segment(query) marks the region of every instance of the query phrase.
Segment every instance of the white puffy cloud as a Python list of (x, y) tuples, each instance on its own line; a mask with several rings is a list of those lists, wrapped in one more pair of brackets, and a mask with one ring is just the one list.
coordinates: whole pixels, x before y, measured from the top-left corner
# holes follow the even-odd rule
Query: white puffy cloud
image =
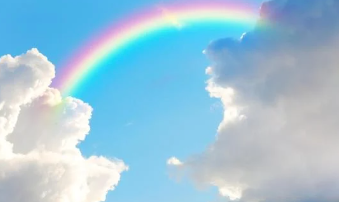
[(48, 61), (46, 57), (39, 53), (37, 49), (32, 49), (25, 54), (14, 58), (9, 55), (4, 56), (0, 58), (0, 153), (0, 157), (4, 155), (9, 155), (12, 146), (6, 141), (1, 141), (3, 139), (5, 139), (8, 134), (13, 131), (20, 110), (20, 106), (29, 102), (33, 99), (42, 94), (50, 84), (54, 75), (54, 66)]
[(220, 194), (232, 200), (237, 199), (244, 202), (330, 202), (339, 201), (339, 164), (338, 160), (339, 150), (339, 96), (338, 92), (339, 84), (339, 0), (273, 0), (263, 4), (260, 19), (256, 27), (238, 40), (227, 38), (213, 42), (205, 52), (212, 62), (206, 73), (211, 75), (207, 88), (211, 96), (220, 98), (225, 106), (224, 119), (218, 129), (217, 139), (203, 153), (190, 157), (180, 165), (180, 170), (184, 167), (196, 183), (218, 186)]
[(92, 109), (89, 105), (80, 100), (69, 97), (63, 99), (58, 90), (49, 87), (55, 75), (53, 64), (35, 48), (25, 54), (13, 58), (8, 55), (0, 58), (0, 197), (1, 201), (22, 202), (93, 202), (104, 201), (108, 191), (113, 189), (119, 182), (121, 173), (129, 168), (120, 160), (97, 156), (83, 157), (77, 146), (79, 142), (84, 140), (90, 129), (89, 125)]
[(175, 157), (172, 157), (167, 160), (167, 165), (178, 166), (182, 165), (182, 163), (179, 159)]

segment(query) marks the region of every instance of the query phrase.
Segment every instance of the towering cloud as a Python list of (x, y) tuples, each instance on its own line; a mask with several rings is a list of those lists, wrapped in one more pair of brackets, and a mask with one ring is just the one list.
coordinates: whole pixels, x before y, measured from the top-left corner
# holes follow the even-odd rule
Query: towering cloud
[(90, 129), (89, 124), (92, 110), (90, 106), (74, 98), (62, 98), (58, 90), (49, 87), (54, 76), (54, 66), (36, 49), (32, 49), (25, 54), (15, 57), (8, 55), (0, 58), (0, 200), (14, 202), (94, 202), (103, 201), (108, 191), (114, 189), (120, 178), (120, 174), (128, 168), (121, 160), (109, 160), (103, 157), (95, 156), (84, 158), (77, 146), (80, 141), (84, 140)]
[(231, 199), (238, 199), (244, 202), (330, 202), (339, 201), (339, 126), (338, 122), (339, 112), (339, 56), (339, 0), (273, 0), (263, 4), (260, 11), (260, 18), (254, 30), (244, 34), (240, 40), (236, 40), (228, 38), (215, 41), (207, 48), (206, 53), (212, 63), (207, 72), (211, 75), (207, 88), (211, 96), (220, 98), (225, 106), (224, 119), (219, 126), (217, 140), (204, 152), (190, 158), (180, 164), (180, 169), (185, 168), (195, 182), (217, 186), (221, 194)]

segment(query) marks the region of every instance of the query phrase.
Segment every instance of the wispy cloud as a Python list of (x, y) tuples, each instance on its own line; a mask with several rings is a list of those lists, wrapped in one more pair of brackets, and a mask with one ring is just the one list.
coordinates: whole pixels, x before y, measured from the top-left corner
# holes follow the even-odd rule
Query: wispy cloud
[(129, 127), (133, 125), (135, 123), (131, 122), (127, 122), (124, 126), (125, 127)]
[(180, 20), (176, 15), (175, 13), (170, 11), (170, 10), (163, 6), (157, 6), (157, 8), (160, 12), (161, 11), (163, 18), (170, 23), (175, 27), (178, 29), (182, 29), (184, 27), (184, 23), (180, 21)]

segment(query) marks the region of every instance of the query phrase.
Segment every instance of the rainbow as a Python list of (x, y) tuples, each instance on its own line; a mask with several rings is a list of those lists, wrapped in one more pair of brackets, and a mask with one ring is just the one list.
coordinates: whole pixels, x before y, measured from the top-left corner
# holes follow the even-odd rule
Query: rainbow
[(61, 91), (63, 95), (70, 95), (76, 91), (81, 85), (96, 69), (106, 59), (116, 54), (126, 46), (128, 46), (147, 35), (154, 32), (170, 28), (182, 29), (187, 25), (199, 23), (213, 22), (247, 24), (253, 24), (257, 18), (256, 9), (242, 5), (231, 5), (227, 3), (209, 3), (199, 4), (193, 3), (185, 5), (177, 5), (170, 7), (158, 7), (135, 15), (118, 23), (114, 23), (102, 31), (77, 50), (65, 63), (61, 68), (61, 71), (53, 85)]

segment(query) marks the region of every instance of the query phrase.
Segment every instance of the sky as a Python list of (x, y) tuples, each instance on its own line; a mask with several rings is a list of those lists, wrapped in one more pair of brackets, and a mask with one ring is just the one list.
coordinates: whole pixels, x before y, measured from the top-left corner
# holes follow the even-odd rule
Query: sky
[[(99, 66), (97, 71), (83, 83), (81, 89), (67, 98), (62, 96), (58, 89), (54, 89), (53, 80), (58, 77), (66, 60), (93, 36), (108, 25), (129, 17), (140, 10), (183, 2), (174, 0), (112, 1), (74, 1), (14, 0), (1, 2), (0, 15), (0, 93), (0, 191), (0, 199), (15, 202), (26, 200), (30, 202), (95, 202), (99, 201), (116, 202), (188, 202), (215, 202), (235, 200), (242, 202), (333, 202), (338, 200), (339, 165), (336, 160), (339, 151), (336, 119), (339, 109), (337, 92), (338, 60), (335, 54), (339, 47), (338, 33), (339, 5), (335, 0), (274, 0), (263, 4), (258, 0), (242, 1), (257, 9), (257, 18), (250, 24), (224, 23), (199, 23), (150, 35), (131, 44)], [(184, 0), (193, 4), (199, 1)]]
[[(191, 154), (200, 152), (214, 139), (217, 127), (222, 117), (222, 106), (220, 101), (209, 97), (205, 83), (208, 77), (205, 73), (205, 68), (210, 64), (202, 52), (212, 40), (226, 36), (239, 37), (254, 24), (245, 25), (213, 23), (190, 26), (179, 31), (175, 29), (164, 33), (157, 33), (129, 47), (123, 52), (108, 61), (84, 86), (81, 91), (72, 95), (91, 105), (94, 109), (90, 124), (91, 128), (90, 134), (79, 146), (84, 156), (97, 155), (122, 159), (130, 169), (122, 175), (122, 179), (115, 191), (109, 193), (106, 202), (119, 201), (123, 202), (146, 201), (213, 201), (218, 199), (217, 191), (209, 187), (200, 188), (185, 180), (177, 180), (171, 177), (165, 161), (172, 156), (187, 157)], [(79, 46), (106, 26), (129, 16), (140, 10), (154, 7), (156, 5), (170, 5), (177, 2), (152, 0), (140, 1), (112, 1), (106, 0), (98, 2), (90, 1), (44, 1), (40, 0), (26, 1), (3, 2), (0, 17), (3, 21), (0, 54), (20, 55), (32, 47), (37, 48), (55, 65), (58, 76), (58, 69)], [(247, 2), (253, 5), (259, 7), (259, 2)]]

